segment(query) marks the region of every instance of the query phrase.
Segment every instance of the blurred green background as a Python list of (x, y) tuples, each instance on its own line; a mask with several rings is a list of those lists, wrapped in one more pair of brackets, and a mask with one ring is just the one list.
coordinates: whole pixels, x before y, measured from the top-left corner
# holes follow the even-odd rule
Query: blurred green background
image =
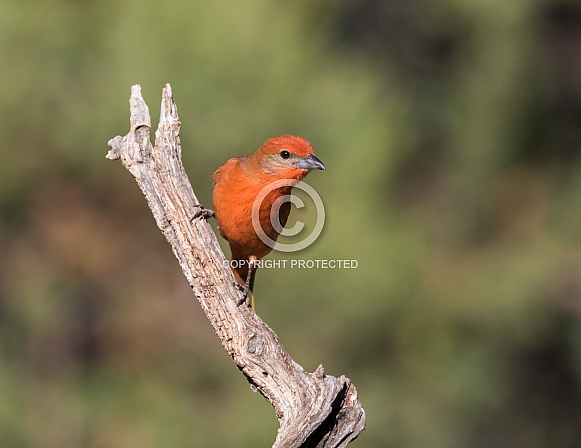
[(271, 406), (250, 388), (216, 339), (132, 177), (116, 162), (105, 160), (108, 139), (128, 132), (130, 85), (140, 83), (156, 127), (162, 87), (171, 82), (181, 119), (184, 164), (200, 201), (211, 205), (211, 173), (228, 158), (252, 152), (268, 137), (288, 133), (306, 136), (328, 168), (306, 179), (323, 197), (327, 215), (325, 229), (315, 244), (298, 254), (271, 253), (270, 259), (356, 259), (358, 269), (263, 269), (257, 274), (257, 312), (278, 334), (291, 355), (310, 372), (321, 362), (329, 375), (347, 375), (356, 386), (367, 415), (367, 428), (351, 446), (414, 448), (581, 447), (581, 3), (577, 1), (419, 0), (358, 0), (76, 1), (0, 0), (0, 446), (4, 448), (265, 447), (273, 443), (278, 425)]

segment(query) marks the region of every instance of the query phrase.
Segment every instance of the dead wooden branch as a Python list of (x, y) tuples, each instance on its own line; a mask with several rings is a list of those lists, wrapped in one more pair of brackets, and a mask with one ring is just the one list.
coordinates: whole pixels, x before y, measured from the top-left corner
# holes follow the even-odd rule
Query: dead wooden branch
[(108, 159), (119, 159), (135, 178), (147, 200), (158, 226), (170, 244), (201, 306), (223, 345), (248, 380), (273, 406), (280, 424), (274, 447), (280, 448), (303, 447), (344, 447), (364, 429), (365, 414), (358, 399), (355, 387), (343, 376), (337, 378), (325, 375), (321, 366), (313, 373), (308, 373), (290, 357), (271, 328), (261, 320), (251, 308), (245, 305), (239, 306), (240, 294), (211, 226), (203, 218), (195, 217), (200, 205), (193, 191), (182, 164), (179, 134), (180, 123), (169, 83), (163, 90), (160, 121), (154, 147), (150, 140), (151, 123), (148, 108), (142, 97), (139, 84), (132, 87), (130, 102), (130, 132), (124, 137), (118, 136), (108, 142), (112, 148), (107, 155)]

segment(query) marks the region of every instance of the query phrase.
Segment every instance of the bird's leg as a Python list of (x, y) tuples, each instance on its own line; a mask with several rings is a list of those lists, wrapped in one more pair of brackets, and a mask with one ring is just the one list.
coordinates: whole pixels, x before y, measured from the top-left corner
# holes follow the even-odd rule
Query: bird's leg
[(216, 216), (215, 215), (214, 211), (205, 208), (205, 207), (201, 205), (197, 205), (194, 207), (199, 208), (194, 214), (191, 220), (193, 221), (194, 220), (198, 218), (202, 218), (207, 220), (212, 217)]
[(256, 257), (251, 256), (248, 261), (248, 271), (245, 283), (242, 290), (243, 294), (242, 298), (238, 304), (239, 305), (248, 301), (250, 295), (250, 307), (254, 307), (252, 292), (250, 290), (250, 286), (252, 279), (253, 274), (257, 266), (258, 261)]

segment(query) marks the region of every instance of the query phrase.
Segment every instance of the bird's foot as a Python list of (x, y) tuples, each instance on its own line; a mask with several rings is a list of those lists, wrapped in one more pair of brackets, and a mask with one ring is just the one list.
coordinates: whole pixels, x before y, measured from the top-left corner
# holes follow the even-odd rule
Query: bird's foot
[(250, 257), (248, 263), (249, 267), (247, 277), (244, 285), (238, 285), (241, 289), (243, 293), (241, 300), (237, 303), (238, 307), (244, 303), (249, 303), (250, 307), (254, 308), (254, 298), (253, 293), (250, 289), (253, 273), (257, 268), (258, 264), (258, 260), (254, 257)]
[(213, 210), (207, 209), (203, 206), (199, 205), (194, 206), (199, 209), (193, 214), (192, 221), (196, 219), (201, 218), (207, 220), (215, 216), (215, 212)]
[(235, 282), (235, 286), (242, 292), (242, 297), (238, 300), (237, 305), (238, 306), (249, 302), (249, 287), (246, 285), (241, 285)]

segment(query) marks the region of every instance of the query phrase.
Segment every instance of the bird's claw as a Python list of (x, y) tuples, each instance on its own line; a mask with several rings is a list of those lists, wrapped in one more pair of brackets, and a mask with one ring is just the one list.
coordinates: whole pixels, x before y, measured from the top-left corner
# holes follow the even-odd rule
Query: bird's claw
[(207, 209), (204, 206), (200, 205), (195, 206), (200, 209), (199, 210), (195, 212), (192, 218), (192, 221), (199, 218), (202, 218), (206, 220), (215, 216), (215, 212), (213, 210)]
[(248, 292), (249, 292), (249, 288), (245, 285), (241, 285), (237, 283), (233, 283), (237, 288), (237, 289), (243, 293), (242, 297), (238, 300), (237, 305), (238, 306), (248, 302), (249, 297)]

